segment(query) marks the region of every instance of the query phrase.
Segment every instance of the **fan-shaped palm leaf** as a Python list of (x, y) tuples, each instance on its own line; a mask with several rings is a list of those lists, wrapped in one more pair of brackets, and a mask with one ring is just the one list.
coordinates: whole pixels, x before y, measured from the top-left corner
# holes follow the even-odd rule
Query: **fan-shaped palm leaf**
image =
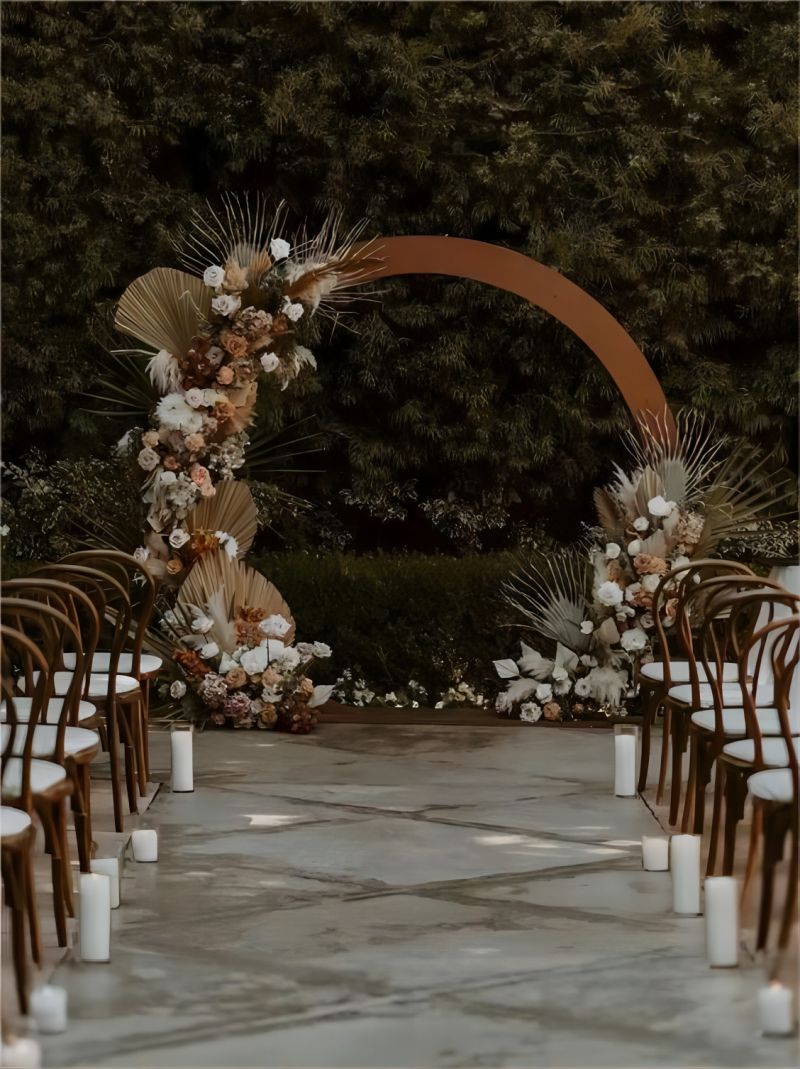
[(152, 270), (134, 281), (124, 292), (119, 302), (114, 325), (121, 331), (159, 350), (165, 350), (174, 354), (185, 353), (210, 311), (212, 293), (200, 279), (181, 271), (160, 267)]
[(592, 637), (581, 633), (580, 625), (588, 616), (587, 592), (591, 584), (591, 565), (583, 546), (555, 554), (524, 566), (503, 585), (503, 599), (523, 615), (529, 628), (542, 637), (563, 645), (576, 653), (587, 652)]
[(193, 210), (188, 226), (177, 233), (173, 244), (182, 262), (187, 269), (201, 276), (209, 265), (224, 265), (229, 261), (234, 261), (247, 271), (251, 283), (257, 283), (260, 278), (272, 265), (269, 249), (271, 239), (278, 235), (285, 223), (286, 211), (284, 201), (274, 209), (261, 194), (239, 196), (233, 192), (221, 196), (218, 210), (208, 201), (204, 210)]
[(236, 540), (238, 547), (237, 556), (242, 557), (249, 551), (257, 530), (257, 510), (246, 481), (224, 480), (217, 484), (216, 493), (213, 497), (203, 499), (186, 517), (185, 526), (188, 531), (202, 530), (213, 531), (221, 530), (231, 535)]

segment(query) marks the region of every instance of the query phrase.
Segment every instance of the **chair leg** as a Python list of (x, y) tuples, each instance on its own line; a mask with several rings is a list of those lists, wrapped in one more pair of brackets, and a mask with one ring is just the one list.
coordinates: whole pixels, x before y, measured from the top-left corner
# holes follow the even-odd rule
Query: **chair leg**
[(703, 835), (705, 824), (706, 793), (714, 772), (716, 755), (712, 741), (698, 737), (697, 769), (694, 796), (694, 806), (693, 829), (694, 834)]
[(779, 937), (779, 947), (783, 952), (788, 948), (797, 910), (798, 884), (800, 877), (799, 850), (797, 820), (796, 811), (793, 820), (794, 825), (790, 831), (791, 845), (787, 890)]
[(138, 804), (135, 762), (135, 751), (133, 743), (131, 725), (126, 711), (123, 707), (119, 721), (122, 730), (124, 754), (124, 769), (129, 813), (138, 814)]
[(61, 800), (54, 806), (57, 832), (59, 839), (59, 851), (62, 862), (61, 870), (64, 883), (64, 900), (68, 915), (74, 917), (75, 913), (72, 883), (72, 873), (68, 841), (67, 829), (66, 800)]
[(762, 863), (762, 883), (756, 949), (763, 950), (767, 945), (771, 916), (774, 883), (775, 867), (782, 857), (784, 840), (788, 822), (785, 806), (765, 808), (764, 819), (764, 845)]
[(144, 707), (141, 695), (137, 702), (131, 709), (131, 719), (133, 726), (133, 737), (136, 754), (136, 763), (137, 781), (139, 796), (145, 798), (147, 791), (147, 779), (145, 745)]
[(66, 915), (64, 892), (65, 881), (63, 877), (58, 835), (53, 819), (52, 805), (46, 804), (38, 810), (44, 831), (47, 851), (51, 856), (51, 876), (54, 918), (58, 944), (61, 948), (67, 946)]
[(673, 709), (672, 722), (672, 775), (670, 787), (670, 807), (668, 821), (671, 827), (677, 824), (681, 794), (682, 766), (682, 758), (685, 745), (685, 736), (682, 713), (676, 709)]
[(763, 834), (763, 812), (762, 807), (758, 800), (754, 799), (747, 860), (743, 880), (741, 899), (742, 913), (745, 905), (750, 884), (755, 868), (758, 852), (759, 843)]
[(141, 684), (142, 694), (142, 721), (143, 749), (145, 784), (150, 780), (149, 725), (150, 683), (150, 679), (144, 679)]
[(667, 772), (669, 764), (669, 754), (672, 724), (672, 710), (669, 705), (665, 705), (663, 715), (662, 743), (659, 776), (656, 795), (656, 804), (660, 806), (663, 804), (666, 782)]
[(690, 732), (688, 737), (689, 745), (689, 771), (684, 798), (684, 803), (681, 824), (681, 833), (686, 834), (689, 829), (694, 811), (695, 798), (698, 779), (698, 768), (700, 743), (696, 734)]
[(24, 904), (24, 877), (21, 866), (24, 850), (13, 849), (5, 849), (2, 854), (2, 874), (5, 902), (9, 909), (13, 964), (17, 994), (20, 1011), (23, 1016), (28, 1014), (28, 974), (26, 952)]
[(91, 870), (90, 862), (91, 852), (91, 835), (84, 794), (84, 785), (83, 766), (71, 761), (69, 769), (73, 784), (71, 803), (78, 852), (80, 872), (88, 874)]
[(714, 773), (714, 789), (712, 819), (709, 843), (709, 848), (706, 872), (706, 876), (714, 876), (716, 868), (716, 860), (718, 848), (721, 812), (722, 808), (725, 777), (725, 762), (719, 761), (716, 765)]
[(115, 829), (120, 834), (124, 829), (124, 823), (122, 813), (122, 798), (119, 759), (120, 740), (119, 735), (119, 724), (116, 703), (111, 703), (106, 713), (109, 758), (111, 775), (113, 808)]
[(746, 795), (746, 786), (745, 779), (740, 769), (730, 765), (726, 771), (725, 790), (725, 804), (723, 846), (723, 875), (731, 877), (734, 868), (737, 826), (743, 815)]
[(31, 848), (25, 851), (23, 859), (24, 863), (24, 887), (28, 919), (32, 958), (37, 965), (41, 964), (42, 956), (42, 944), (34, 879), (32, 850), (35, 833), (31, 837)]

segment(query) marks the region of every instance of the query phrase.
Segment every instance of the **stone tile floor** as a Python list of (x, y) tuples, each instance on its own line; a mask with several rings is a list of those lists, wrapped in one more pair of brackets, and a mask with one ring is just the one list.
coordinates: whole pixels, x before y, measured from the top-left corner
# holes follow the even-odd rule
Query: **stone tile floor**
[[(755, 1025), (755, 992), (764, 982), (763, 966), (745, 952), (739, 970), (710, 970), (704, 962), (702, 918), (678, 918), (669, 913), (669, 875), (640, 870), (640, 835), (659, 832), (655, 817), (642, 801), (611, 796), (611, 735), (598, 731), (339, 725), (304, 738), (212, 732), (195, 737), (196, 792), (177, 796), (162, 788), (142, 822), (160, 829), (161, 859), (157, 865), (126, 864), (121, 910), (115, 912), (111, 965), (82, 965), (69, 955), (54, 977), (70, 991), (71, 1025), (67, 1034), (44, 1041), (46, 1066), (215, 1067), (571, 1067), (796, 1066), (798, 1041), (761, 1039)], [(154, 777), (168, 779), (167, 737), (153, 737)]]

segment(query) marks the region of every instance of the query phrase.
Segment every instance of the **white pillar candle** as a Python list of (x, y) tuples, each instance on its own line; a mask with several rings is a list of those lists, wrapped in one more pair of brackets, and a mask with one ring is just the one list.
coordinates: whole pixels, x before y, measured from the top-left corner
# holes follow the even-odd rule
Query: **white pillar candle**
[(623, 733), (616, 733), (614, 737), (614, 794), (619, 797), (632, 797), (636, 795), (636, 739), (635, 734)]
[(190, 792), (194, 791), (193, 780), (193, 730), (172, 730), (171, 735), (171, 791), (176, 792)]
[(0, 1066), (4, 1069), (41, 1069), (41, 1051), (40, 1044), (32, 1038), (16, 1038), (0, 1045)]
[(79, 880), (79, 934), (81, 959), (85, 962), (108, 962), (110, 958), (111, 900), (110, 881), (108, 876), (94, 873), (87, 874), (81, 873)]
[(135, 829), (131, 835), (131, 841), (133, 852), (134, 860), (138, 862), (156, 862), (158, 859), (158, 837), (156, 829)]
[(91, 860), (91, 871), (95, 873), (107, 876), (110, 881), (110, 903), (111, 909), (115, 909), (119, 908), (121, 887), (120, 866), (119, 858), (96, 858)]
[(52, 1034), (64, 1032), (67, 1027), (67, 991), (63, 988), (51, 985), (46, 985), (32, 992), (30, 999), (30, 1011), (35, 1021), (39, 1032), (43, 1034)]
[(734, 967), (738, 965), (739, 940), (738, 905), (738, 893), (737, 880), (733, 877), (710, 877), (705, 880), (705, 899), (704, 908), (706, 923), (706, 945), (708, 962), (713, 967)]
[(760, 1030), (766, 1036), (790, 1036), (794, 1030), (792, 1007), (792, 992), (775, 980), (758, 992), (758, 1013)]
[(665, 836), (642, 836), (642, 856), (643, 868), (648, 871), (669, 871), (669, 838)]
[(679, 914), (700, 915), (700, 837), (692, 835), (674, 835), (670, 842), (670, 865), (672, 876), (673, 902), (673, 911)]

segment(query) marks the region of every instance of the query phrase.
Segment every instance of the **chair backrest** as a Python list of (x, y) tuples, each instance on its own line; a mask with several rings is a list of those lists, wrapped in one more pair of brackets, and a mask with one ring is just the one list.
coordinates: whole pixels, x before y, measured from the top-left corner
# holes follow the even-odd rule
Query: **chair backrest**
[(0, 659), (3, 667), (0, 687), (5, 715), (6, 736), (2, 754), (2, 773), (8, 766), (7, 762), (14, 754), (18, 725), (13, 683), (13, 665), (25, 656), (38, 664), (40, 673), (37, 693), (33, 696), (31, 712), (28, 722), (30, 727), (25, 726), (26, 736), (21, 759), (22, 765), (19, 794), (15, 792), (3, 802), (21, 809), (30, 814), (32, 810), (30, 779), (34, 729), (41, 706), (49, 692), (50, 684), (47, 662), (38, 647), (23, 633), (0, 623)]
[[(130, 601), (124, 584), (107, 572), (81, 565), (57, 563), (43, 567), (34, 572), (32, 578), (47, 577), (59, 579), (81, 590), (90, 597), (98, 614), (101, 629), (105, 623), (110, 629), (110, 653), (108, 670), (102, 674), (108, 674), (107, 702), (113, 701), (117, 691), (116, 682), (120, 656), (125, 647), (130, 625)], [(86, 684), (88, 689), (91, 669), (87, 668)]]
[(115, 576), (121, 583), (123, 579), (127, 584), (128, 595), (132, 610), (135, 609), (131, 630), (132, 675), (138, 678), (144, 639), (151, 620), (157, 591), (156, 582), (151, 572), (131, 555), (118, 551), (96, 550), (84, 550), (69, 555), (63, 558), (62, 563), (85, 565)]
[[(788, 765), (792, 778), (795, 803), (798, 797), (798, 757), (794, 743), (791, 713), (794, 707), (796, 716), (800, 674), (797, 669), (800, 656), (800, 599), (791, 595), (795, 604), (795, 611), (792, 615), (779, 617), (756, 631), (750, 638), (750, 648), (759, 650), (758, 660), (766, 656), (769, 660), (769, 673), (773, 686), (773, 703), (778, 713), (781, 735), (786, 744), (788, 755)], [(762, 738), (756, 713), (757, 689), (742, 672), (740, 681), (748, 733), (755, 741), (755, 762), (758, 767), (764, 767)], [(747, 664), (746, 656), (741, 663)]]
[[(773, 676), (773, 645), (784, 638), (779, 626), (781, 622), (800, 612), (800, 598), (776, 586), (742, 584), (738, 590), (718, 589), (707, 602), (705, 620), (698, 640), (706, 678), (711, 691), (715, 716), (715, 734), (718, 745), (723, 745), (726, 740), (723, 721), (724, 708), (740, 705), (745, 711), (745, 726), (748, 737), (756, 739), (756, 764), (762, 764), (759, 728), (755, 710), (759, 706), (774, 705), (778, 686), (792, 686), (792, 677), (777, 679)], [(732, 661), (737, 663), (739, 685), (736, 689), (736, 701), (729, 698), (731, 683), (725, 676), (725, 669)], [(792, 695), (789, 690), (786, 695), (787, 702), (791, 701)]]
[(686, 606), (686, 600), (699, 582), (714, 577), (753, 576), (753, 571), (739, 562), (708, 559), (702, 559), (678, 566), (665, 575), (654, 592), (651, 609), (654, 620), (654, 629), (663, 668), (664, 686), (669, 688), (672, 684), (668, 635), (663, 617), (665, 607), (672, 606), (672, 632), (677, 636), (680, 647), (691, 664), (694, 658), (693, 647), (693, 624)]

